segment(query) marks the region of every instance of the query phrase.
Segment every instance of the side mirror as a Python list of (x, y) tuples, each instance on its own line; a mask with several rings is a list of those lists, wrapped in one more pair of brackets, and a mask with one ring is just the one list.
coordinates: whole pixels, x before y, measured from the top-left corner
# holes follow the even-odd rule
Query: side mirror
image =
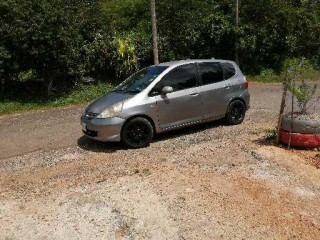
[(173, 92), (173, 88), (170, 86), (166, 86), (162, 88), (162, 94), (165, 95), (169, 93), (172, 93)]

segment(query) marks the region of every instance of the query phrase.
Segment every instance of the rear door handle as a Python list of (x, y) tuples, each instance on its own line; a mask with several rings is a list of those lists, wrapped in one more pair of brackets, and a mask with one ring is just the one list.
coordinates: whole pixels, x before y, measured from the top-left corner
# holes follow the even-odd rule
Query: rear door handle
[(193, 96), (197, 96), (199, 94), (197, 93), (192, 93), (189, 95)]
[(227, 85), (223, 87), (226, 89), (230, 89), (231, 86), (229, 85)]

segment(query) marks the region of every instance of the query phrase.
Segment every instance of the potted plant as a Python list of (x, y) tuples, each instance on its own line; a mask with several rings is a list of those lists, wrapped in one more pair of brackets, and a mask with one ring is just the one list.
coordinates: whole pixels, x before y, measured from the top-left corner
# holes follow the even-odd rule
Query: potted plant
[(294, 112), (292, 103), (292, 111), (288, 114), (284, 115), (282, 119), (280, 135), (280, 141), (291, 146), (299, 147), (310, 148), (320, 147), (320, 117), (316, 114), (309, 111), (312, 106), (315, 104), (310, 102), (315, 94), (317, 88), (317, 84), (312, 84), (304, 80), (297, 86), (294, 81), (288, 83), (288, 90), (292, 93), (296, 100), (298, 105), (299, 111)]

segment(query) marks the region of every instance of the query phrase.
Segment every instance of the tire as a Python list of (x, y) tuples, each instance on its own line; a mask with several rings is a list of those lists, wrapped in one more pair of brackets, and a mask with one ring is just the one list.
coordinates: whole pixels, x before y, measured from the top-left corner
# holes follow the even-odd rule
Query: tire
[(126, 147), (135, 149), (144, 147), (148, 146), (153, 137), (154, 130), (152, 125), (147, 119), (140, 117), (138, 117), (131, 120), (125, 124), (121, 132), (121, 141)]
[[(291, 133), (291, 141), (290, 145), (294, 147), (309, 148), (315, 148), (320, 146), (320, 135), (308, 134), (295, 133)], [(288, 145), (290, 137), (290, 132), (285, 131), (281, 131), (280, 134), (280, 142), (284, 144)]]
[(307, 134), (320, 134), (320, 123), (319, 121), (311, 120), (305, 120), (293, 119), (292, 124), (291, 123), (291, 117), (289, 116), (285, 117), (284, 117), (282, 121), (282, 129), (289, 132)]
[(230, 125), (235, 125), (240, 124), (243, 122), (245, 115), (246, 111), (246, 107), (244, 103), (240, 100), (234, 100), (229, 104), (226, 115), (225, 116), (225, 121)]

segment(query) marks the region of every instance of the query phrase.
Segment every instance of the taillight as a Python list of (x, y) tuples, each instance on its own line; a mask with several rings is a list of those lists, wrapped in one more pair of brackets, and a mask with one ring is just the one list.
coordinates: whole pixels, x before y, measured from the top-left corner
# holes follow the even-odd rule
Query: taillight
[(245, 84), (245, 89), (248, 89), (249, 87), (249, 82), (247, 80)]

